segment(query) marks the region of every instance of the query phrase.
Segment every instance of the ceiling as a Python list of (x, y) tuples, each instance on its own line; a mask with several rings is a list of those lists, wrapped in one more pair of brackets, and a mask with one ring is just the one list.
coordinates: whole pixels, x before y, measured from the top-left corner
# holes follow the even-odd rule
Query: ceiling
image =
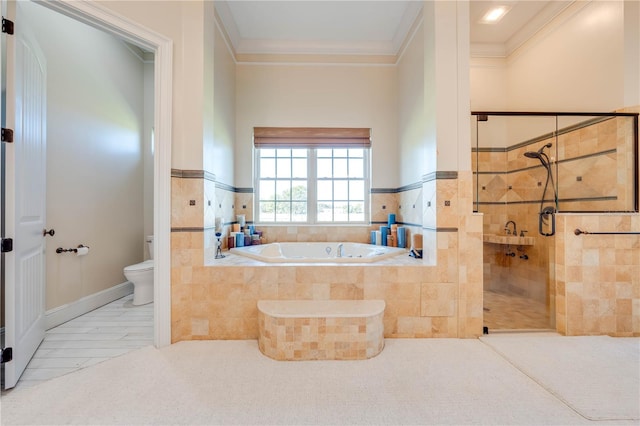
[[(417, 18), (421, 16), (423, 1), (385, 0), (368, 1), (364, 0), (315, 1), (311, 0), (283, 1), (261, 0), (257, 1), (221, 0), (215, 2), (217, 13), (236, 54), (332, 54), (355, 55), (398, 55)], [(506, 57), (569, 5), (573, 1), (530, 1), (516, 0), (496, 1), (471, 0), (469, 8), (471, 48), (473, 56), (485, 56)], [(512, 8), (498, 24), (490, 25), (477, 23), (492, 5), (507, 5)]]

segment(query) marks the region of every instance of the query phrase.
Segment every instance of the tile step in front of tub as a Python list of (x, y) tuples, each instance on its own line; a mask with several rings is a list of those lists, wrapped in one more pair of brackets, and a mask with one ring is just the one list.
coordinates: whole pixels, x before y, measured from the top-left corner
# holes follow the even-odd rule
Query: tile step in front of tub
[(371, 358), (381, 352), (384, 346), (384, 334), (383, 319), (385, 304), (384, 300), (260, 300), (258, 304), (259, 335), (258, 340), (259, 348), (263, 354), (277, 360), (355, 360)]

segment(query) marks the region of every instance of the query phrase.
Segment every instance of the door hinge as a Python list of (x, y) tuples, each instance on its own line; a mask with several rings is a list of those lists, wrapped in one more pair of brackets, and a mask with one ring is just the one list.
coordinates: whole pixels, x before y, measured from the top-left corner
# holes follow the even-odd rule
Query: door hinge
[(2, 142), (13, 143), (14, 141), (13, 130), (11, 129), (5, 128), (1, 128), (1, 140)]
[(6, 363), (12, 361), (13, 357), (12, 356), (12, 349), (13, 348), (9, 347), (1, 350), (1, 363)]
[(14, 33), (14, 25), (13, 21), (6, 19), (2, 16), (2, 32), (11, 35), (15, 34)]
[(1, 239), (1, 248), (0, 252), (4, 253), (13, 251), (13, 240), (10, 238), (5, 238)]

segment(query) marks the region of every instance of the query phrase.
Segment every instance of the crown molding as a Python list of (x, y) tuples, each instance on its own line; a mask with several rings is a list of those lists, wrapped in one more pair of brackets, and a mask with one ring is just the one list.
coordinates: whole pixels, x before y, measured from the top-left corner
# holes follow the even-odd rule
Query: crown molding
[(409, 4), (403, 16), (392, 41), (394, 55), (399, 56), (407, 42), (413, 35), (417, 26), (416, 23), (422, 19), (423, 2), (413, 1), (409, 3)]
[(470, 60), (470, 68), (504, 68), (507, 63), (506, 58), (502, 57), (472, 57)]
[(310, 41), (290, 40), (266, 40), (242, 39), (227, 0), (215, 1), (215, 8), (216, 24), (223, 35), (230, 53), (237, 64), (264, 63), (317, 64), (379, 64), (383, 65), (396, 64), (408, 43), (415, 33), (422, 19), (423, 2), (417, 1), (410, 2), (391, 41), (359, 42)]
[(241, 39), (236, 46), (236, 52), (239, 54), (280, 54), (284, 55), (293, 54), (301, 54), (324, 55), (332, 54), (347, 55), (395, 55), (394, 47), (392, 42), (368, 42), (316, 41), (284, 40), (269, 40)]
[(315, 66), (319, 65), (328, 66), (394, 66), (397, 62), (396, 56), (390, 55), (386, 56), (382, 55), (346, 55), (328, 54), (324, 55), (302, 54), (290, 54), (286, 55), (276, 54), (238, 54), (236, 58), (238, 65), (286, 65)]
[(551, 33), (556, 30), (577, 14), (584, 8), (593, 2), (589, 1), (574, 1), (555, 14), (553, 18), (533, 34), (531, 34), (527, 40), (516, 48), (508, 57), (509, 62), (517, 60), (529, 48), (539, 42)]
[(470, 54), (472, 58), (505, 58), (508, 56), (505, 44), (491, 43), (472, 43), (470, 46)]
[[(533, 37), (540, 31), (549, 25), (564, 11), (572, 5), (576, 1), (554, 1), (548, 3), (540, 12), (515, 33), (504, 43), (505, 50), (508, 56)], [(580, 2), (584, 7), (585, 2)]]
[(215, 1), (214, 5), (216, 21), (221, 31), (225, 36), (229, 48), (235, 55), (235, 48), (241, 39), (239, 31), (232, 13), (228, 5), (227, 1)]
[(408, 33), (406, 35), (398, 51), (396, 63), (400, 62), (409, 45), (411, 44), (418, 31), (423, 23), (423, 9), (424, 8), (420, 7), (412, 23)]
[(543, 33), (557, 26), (556, 19), (562, 15), (568, 8), (580, 9), (589, 2), (583, 1), (553, 1), (548, 4), (534, 17), (515, 33), (504, 43), (471, 43), (470, 52), (472, 58), (508, 58), (519, 49), (535, 38), (538, 33)]

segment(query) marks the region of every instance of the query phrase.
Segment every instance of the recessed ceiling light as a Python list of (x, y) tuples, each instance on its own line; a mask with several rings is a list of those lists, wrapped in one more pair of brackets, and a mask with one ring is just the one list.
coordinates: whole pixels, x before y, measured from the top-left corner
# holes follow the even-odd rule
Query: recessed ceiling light
[(503, 5), (504, 6), (499, 6), (491, 8), (480, 20), (479, 22), (485, 24), (495, 24), (499, 22), (509, 11), (512, 7)]

